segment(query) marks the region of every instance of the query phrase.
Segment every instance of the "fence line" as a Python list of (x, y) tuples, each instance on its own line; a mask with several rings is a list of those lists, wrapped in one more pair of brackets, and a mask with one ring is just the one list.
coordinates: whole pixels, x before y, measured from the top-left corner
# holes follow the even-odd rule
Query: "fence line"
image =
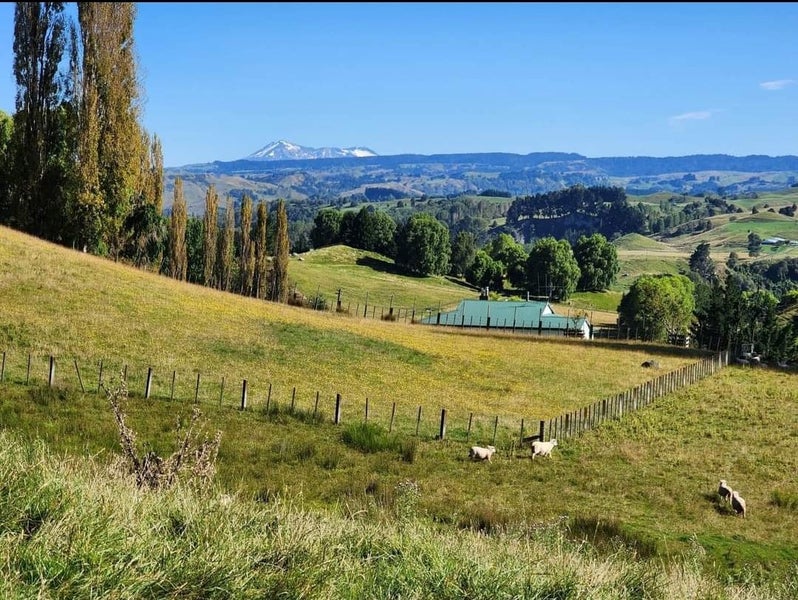
[[(201, 380), (200, 372), (182, 382), (182, 390), (191, 393), (176, 393), (177, 371), (159, 378), (151, 366), (147, 367), (143, 379), (128, 377), (128, 364), (121, 365), (120, 372), (133, 396), (139, 395), (146, 400), (157, 398), (171, 401), (182, 396), (184, 402), (193, 397), (193, 402), (218, 403), (219, 407), (228, 404), (242, 410), (258, 411), (267, 417), (279, 414), (290, 414), (311, 423), (328, 422), (338, 425), (344, 422), (385, 423), (388, 431), (429, 439), (447, 439), (486, 444), (513, 449), (537, 439), (568, 439), (595, 428), (610, 419), (619, 419), (630, 412), (644, 408), (657, 399), (712, 375), (729, 364), (730, 352), (724, 351), (681, 367), (614, 395), (546, 420), (520, 419), (520, 428), (515, 418), (478, 414), (441, 408), (439, 413), (425, 416), (422, 406), (397, 406), (396, 402), (380, 403), (365, 397), (365, 410), (356, 402), (345, 401), (340, 392), (327, 396), (328, 405), (320, 404), (321, 392), (317, 390), (310, 394), (298, 392), (297, 387), (286, 386), (278, 391), (270, 381), (260, 391), (243, 378), (240, 394), (235, 390), (235, 401), (225, 404), (225, 376), (215, 380)], [(24, 380), (20, 375), (15, 380), (11, 371), (14, 367), (8, 352), (4, 351), (0, 363), (0, 382), (45, 382), (32, 353), (26, 357)], [(77, 389), (94, 391), (88, 369), (81, 370), (76, 358), (72, 360), (77, 381), (70, 381), (71, 369), (60, 370), (60, 380)], [(49, 387), (55, 386), (57, 357), (50, 355), (48, 359), (46, 382)], [(96, 394), (102, 390), (104, 369), (108, 370), (108, 362), (101, 360), (95, 373), (97, 380)], [(165, 393), (154, 394), (158, 382)], [(203, 390), (205, 394), (201, 393), (201, 381), (208, 381)], [(16, 366), (20, 371), (24, 368), (18, 362)], [(525, 435), (525, 422), (530, 435)]]

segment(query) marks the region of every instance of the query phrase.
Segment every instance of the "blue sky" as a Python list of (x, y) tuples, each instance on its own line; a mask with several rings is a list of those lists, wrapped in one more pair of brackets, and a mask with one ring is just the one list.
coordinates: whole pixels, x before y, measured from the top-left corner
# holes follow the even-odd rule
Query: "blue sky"
[[(337, 3), (139, 3), (135, 34), (145, 98), (143, 120), (146, 129), (162, 138), (166, 166), (241, 158), (280, 138), (307, 146), (367, 146), (379, 154), (572, 151), (588, 156), (677, 156), (708, 153), (785, 155), (798, 153), (798, 3)], [(0, 4), (0, 110), (14, 112), (15, 85), (12, 72), (13, 2)]]

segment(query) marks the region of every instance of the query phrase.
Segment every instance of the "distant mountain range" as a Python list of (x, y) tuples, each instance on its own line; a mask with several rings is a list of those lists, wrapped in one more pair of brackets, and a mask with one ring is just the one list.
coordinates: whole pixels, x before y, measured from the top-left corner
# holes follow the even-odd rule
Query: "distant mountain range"
[(346, 201), (377, 201), (411, 197), (475, 194), (491, 191), (513, 196), (533, 195), (580, 184), (621, 186), (630, 195), (643, 195), (659, 192), (694, 195), (710, 193), (721, 195), (741, 195), (786, 188), (798, 182), (798, 156), (777, 156), (753, 155), (740, 157), (722, 154), (669, 157), (610, 157), (590, 158), (576, 153), (544, 152), (526, 154), (484, 153), (423, 155), (413, 154), (380, 156), (368, 148), (311, 148), (285, 141), (277, 141), (240, 160), (189, 165), (165, 169), (165, 207), (171, 206), (174, 178), (180, 175), (190, 213), (202, 214), (208, 185), (213, 184), (220, 195), (240, 199), (245, 192), (255, 200), (271, 201), (279, 197), (289, 201), (309, 201), (316, 205)]
[(364, 147), (341, 148), (331, 147), (315, 148), (303, 146), (286, 141), (282, 140), (273, 142), (241, 160), (262, 160), (266, 161), (285, 160), (298, 160), (353, 157), (373, 157), (378, 155), (373, 151)]

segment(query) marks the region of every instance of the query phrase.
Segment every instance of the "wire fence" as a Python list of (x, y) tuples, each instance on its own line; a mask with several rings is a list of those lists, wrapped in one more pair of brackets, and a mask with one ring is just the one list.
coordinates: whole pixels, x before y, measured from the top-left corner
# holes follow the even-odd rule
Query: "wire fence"
[(182, 403), (210, 404), (246, 411), (257, 411), (265, 417), (292, 416), (310, 423), (332, 423), (336, 425), (356, 422), (371, 423), (386, 428), (389, 432), (431, 440), (447, 440), (486, 444), (511, 450), (538, 440), (570, 438), (597, 427), (610, 419), (619, 419), (630, 412), (646, 407), (658, 398), (710, 376), (729, 364), (729, 352), (720, 352), (655, 377), (644, 383), (620, 393), (550, 419), (529, 418), (503, 415), (490, 415), (443, 407), (437, 410), (374, 398), (351, 398), (340, 394), (261, 381), (254, 385), (250, 379), (236, 380), (197, 371), (159, 371), (138, 361), (131, 364), (110, 360), (88, 361), (70, 357), (35, 354), (11, 354), (4, 351), (0, 359), (0, 383), (68, 387), (86, 393), (102, 394), (104, 386), (113, 387), (114, 379), (124, 379), (130, 396)]

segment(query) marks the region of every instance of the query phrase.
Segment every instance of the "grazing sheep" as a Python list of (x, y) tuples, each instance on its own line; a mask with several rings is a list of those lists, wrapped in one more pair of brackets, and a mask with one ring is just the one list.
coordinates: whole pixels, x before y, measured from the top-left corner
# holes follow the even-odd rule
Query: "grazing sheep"
[(728, 485), (725, 479), (724, 479), (719, 482), (718, 493), (723, 501), (731, 501), (732, 492), (733, 492), (732, 488)]
[(547, 456), (551, 459), (551, 452), (554, 447), (557, 446), (557, 440), (553, 438), (549, 442), (537, 441), (533, 442), (531, 447), (532, 453), (532, 460), (538, 455), (543, 456)]
[(472, 446), (469, 451), (469, 457), (473, 460), (478, 460), (482, 461), (486, 460), (490, 463), (492, 455), (496, 452), (496, 448), (493, 446), (482, 447), (478, 446)]
[(651, 368), (658, 369), (659, 367), (659, 362), (655, 360), (645, 360), (641, 365), (642, 367), (647, 368)]
[(742, 515), (743, 518), (745, 518), (746, 512), (746, 505), (745, 500), (741, 497), (737, 491), (732, 491), (731, 499), (731, 503), (733, 508), (738, 515)]

